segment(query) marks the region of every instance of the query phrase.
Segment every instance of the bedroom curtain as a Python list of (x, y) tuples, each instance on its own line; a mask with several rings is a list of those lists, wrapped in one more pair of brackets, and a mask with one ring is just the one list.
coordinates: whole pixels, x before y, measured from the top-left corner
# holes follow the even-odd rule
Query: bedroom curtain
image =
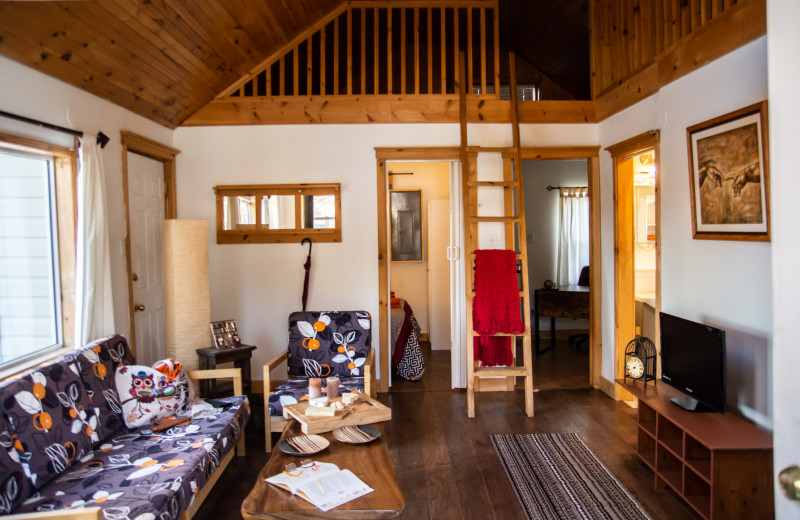
[(589, 201), (587, 188), (561, 188), (560, 193), (560, 218), (557, 269), (557, 285), (577, 285), (582, 267), (589, 264)]
[(86, 135), (80, 142), (77, 184), (77, 203), (78, 209), (76, 265), (76, 318), (74, 340), (76, 346), (83, 345), (95, 339), (115, 333), (111, 280), (110, 247), (108, 236), (103, 164), (101, 152), (95, 137)]

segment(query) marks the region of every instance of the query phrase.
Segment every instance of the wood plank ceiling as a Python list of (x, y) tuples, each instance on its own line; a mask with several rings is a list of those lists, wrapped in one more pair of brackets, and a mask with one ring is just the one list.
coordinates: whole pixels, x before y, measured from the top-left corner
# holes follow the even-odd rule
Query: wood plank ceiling
[[(216, 96), (341, 4), (345, 0), (130, 0), (16, 1), (0, 0), (0, 54), (90, 92), (169, 128), (177, 127)], [(574, 47), (576, 40), (585, 43), (588, 56), (588, 18), (581, 14), (587, 0), (559, 0), (560, 9), (550, 8), (542, 12), (553, 22), (572, 24), (573, 30), (549, 33), (550, 38), (562, 35), (562, 42), (553, 48)], [(588, 85), (589, 64), (562, 53), (560, 66), (547, 63), (530, 50), (534, 43), (524, 37), (529, 28), (518, 21), (508, 25), (507, 45), (530, 60), (539, 59), (543, 64), (532, 64), (555, 78), (568, 77), (561, 68), (580, 68)], [(502, 0), (501, 22), (505, 5), (514, 18), (521, 19), (529, 0)], [(574, 92), (577, 88), (566, 83), (565, 90)], [(585, 33), (586, 39), (574, 38), (580, 32)]]

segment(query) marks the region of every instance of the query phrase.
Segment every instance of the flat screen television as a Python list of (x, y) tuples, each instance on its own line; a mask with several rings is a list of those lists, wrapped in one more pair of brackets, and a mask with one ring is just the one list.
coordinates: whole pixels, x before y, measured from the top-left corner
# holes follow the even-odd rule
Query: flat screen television
[(684, 393), (688, 396), (673, 398), (672, 402), (684, 409), (694, 412), (715, 412), (724, 413), (727, 409), (726, 357), (725, 334), (724, 330), (661, 312), (660, 316), (661, 332), (661, 359), (662, 381)]

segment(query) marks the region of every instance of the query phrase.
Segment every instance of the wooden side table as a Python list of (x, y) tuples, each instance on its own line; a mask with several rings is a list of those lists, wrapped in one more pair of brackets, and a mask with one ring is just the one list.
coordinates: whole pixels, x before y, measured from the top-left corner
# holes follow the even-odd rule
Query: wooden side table
[[(196, 350), (199, 356), (200, 369), (215, 369), (218, 364), (233, 362), (235, 368), (241, 368), (243, 388), (244, 393), (249, 396), (251, 393), (251, 363), (252, 351), (258, 347), (250, 345), (242, 345), (238, 347), (219, 349), (215, 347), (200, 348)], [(203, 397), (214, 398), (217, 394), (217, 390), (216, 381), (212, 379), (201, 381), (201, 388)]]

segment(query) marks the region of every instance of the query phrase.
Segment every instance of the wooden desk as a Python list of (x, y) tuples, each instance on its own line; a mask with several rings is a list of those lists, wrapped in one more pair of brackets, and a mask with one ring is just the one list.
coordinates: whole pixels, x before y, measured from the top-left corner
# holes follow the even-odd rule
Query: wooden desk
[[(552, 289), (539, 289), (535, 291), (534, 313), (535, 343), (535, 351), (538, 355), (555, 347), (555, 318), (569, 318), (588, 319), (590, 310), (590, 287), (574, 285)], [(540, 336), (539, 317), (550, 317), (551, 342), (549, 347), (540, 350)]]
[[(242, 504), (241, 511), (243, 519), (303, 519), (308, 518), (357, 519), (393, 519), (400, 516), (405, 507), (405, 500), (397, 482), (394, 462), (389, 452), (385, 429), (381, 422), (372, 425), (381, 431), (382, 437), (368, 444), (359, 445), (345, 444), (334, 439), (331, 433), (319, 434), (331, 441), (331, 445), (320, 453), (306, 457), (299, 457), (288, 455), (276, 449), (260, 473), (254, 487)], [(303, 499), (267, 483), (265, 479), (281, 472), (289, 462), (297, 463), (305, 458), (335, 464), (341, 469), (348, 469), (375, 491), (353, 500), (324, 513)], [(280, 440), (302, 434), (299, 423), (291, 419)]]
[[(200, 369), (212, 369), (216, 368), (218, 364), (233, 362), (234, 366), (241, 369), (243, 390), (246, 395), (251, 395), (251, 369), (250, 364), (252, 353), (257, 347), (250, 345), (242, 345), (238, 347), (219, 349), (215, 347), (202, 348), (196, 350), (199, 356), (199, 361)], [(203, 380), (201, 384), (202, 396), (209, 398), (214, 398), (217, 394), (217, 386), (215, 380)]]

